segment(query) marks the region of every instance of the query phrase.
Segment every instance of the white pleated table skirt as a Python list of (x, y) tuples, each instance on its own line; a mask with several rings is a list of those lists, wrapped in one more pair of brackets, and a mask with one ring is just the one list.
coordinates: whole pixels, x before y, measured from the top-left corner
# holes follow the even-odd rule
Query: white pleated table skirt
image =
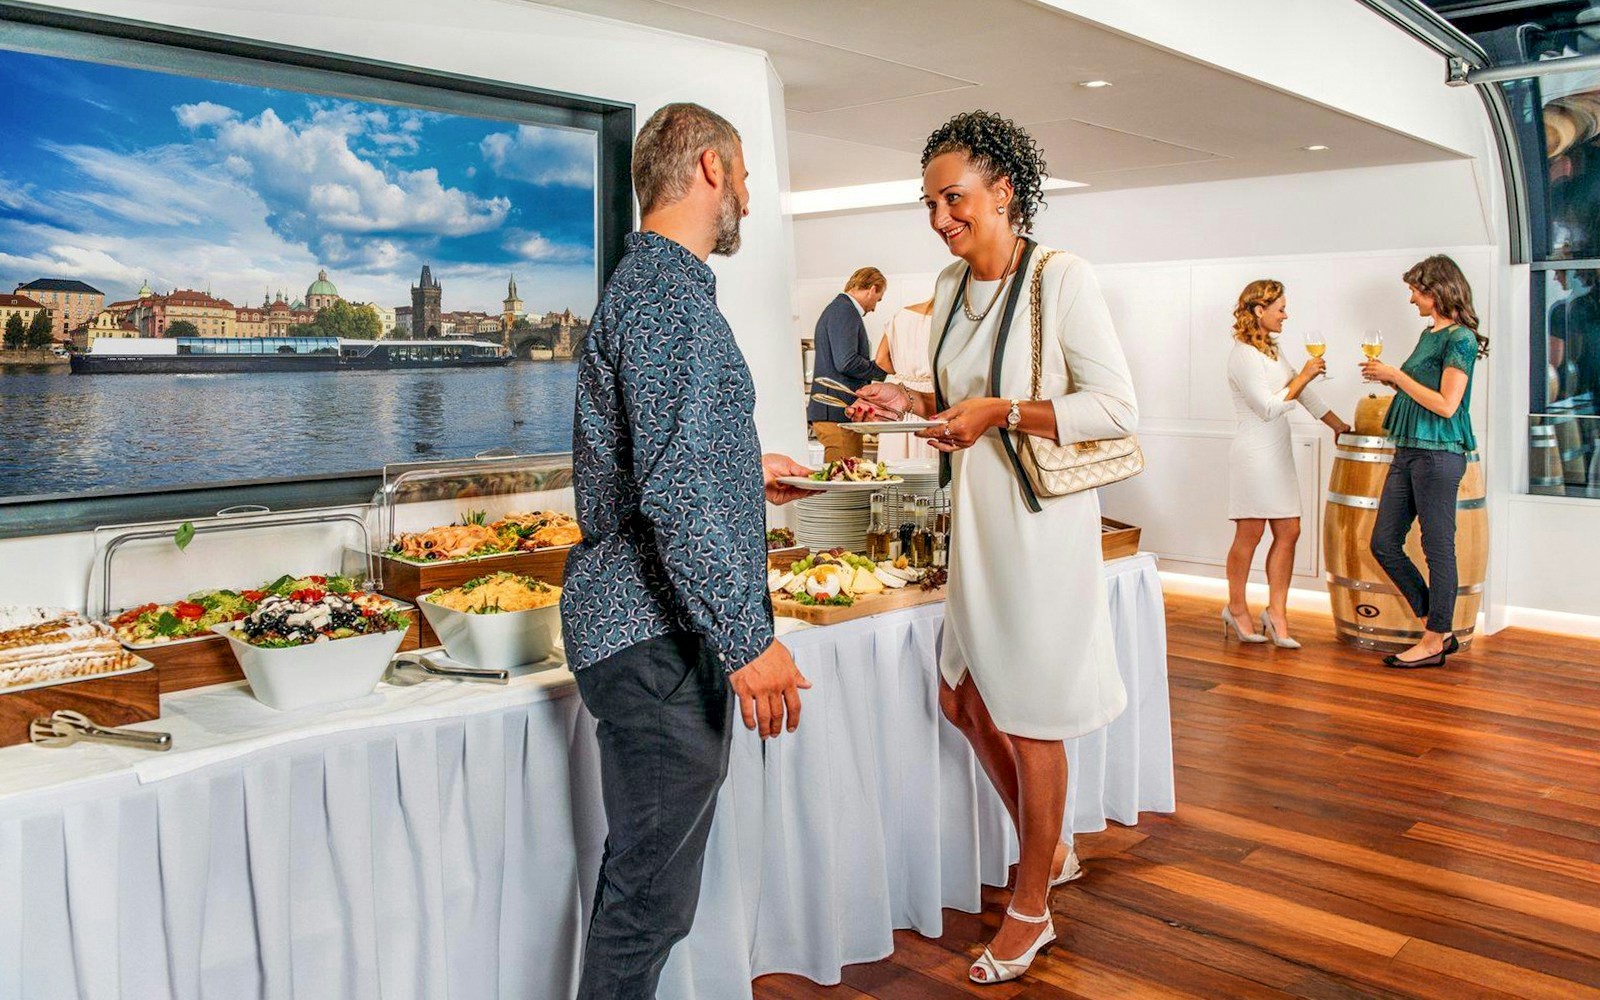
[[(604, 829), (592, 724), (569, 683), (528, 704), (471, 690), (427, 696), (430, 704), (457, 698), (434, 717), (283, 741), (154, 781), (130, 769), (7, 795), (7, 762), (36, 767), (38, 748), (0, 750), (0, 1000), (208, 998), (564, 1000), (573, 994)], [(940, 934), (942, 907), (977, 909), (981, 883), (1003, 884), (1016, 850), (1005, 814), (961, 738), (938, 714), (934, 654), (943, 608), (932, 606), (786, 637), (813, 688), (805, 694), (801, 729), (765, 745), (740, 726), (711, 837), (696, 927), (675, 951), (662, 980), (662, 1000), (741, 1000), (756, 975), (783, 971), (834, 984), (843, 965), (887, 956), (895, 927)], [(1129, 710), (1108, 728), (1070, 744), (1069, 825), (1081, 833), (1174, 807), (1163, 610), (1153, 558), (1136, 557), (1107, 566)]]

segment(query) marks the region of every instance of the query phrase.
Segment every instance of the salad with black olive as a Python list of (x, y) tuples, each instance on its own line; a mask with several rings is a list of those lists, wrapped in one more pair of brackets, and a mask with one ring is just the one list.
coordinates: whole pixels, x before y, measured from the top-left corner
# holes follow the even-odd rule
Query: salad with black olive
[(372, 593), (335, 593), (312, 590), (297, 592), (289, 596), (269, 595), (235, 627), (235, 637), (258, 647), (285, 648), (409, 628), (410, 620), (393, 602)]

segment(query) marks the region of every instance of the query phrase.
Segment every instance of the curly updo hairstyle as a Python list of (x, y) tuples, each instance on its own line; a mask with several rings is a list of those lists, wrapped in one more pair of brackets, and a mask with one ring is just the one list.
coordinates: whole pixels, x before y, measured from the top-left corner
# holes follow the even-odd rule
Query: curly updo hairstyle
[(980, 110), (956, 115), (933, 132), (928, 139), (921, 158), (924, 170), (933, 158), (949, 152), (965, 152), (971, 165), (992, 185), (1002, 177), (1008, 177), (1014, 190), (1008, 213), (1009, 221), (1018, 232), (1031, 233), (1035, 215), (1042, 203), (1042, 184), (1048, 173), (1041, 147), (1026, 130), (1012, 121), (994, 113)]

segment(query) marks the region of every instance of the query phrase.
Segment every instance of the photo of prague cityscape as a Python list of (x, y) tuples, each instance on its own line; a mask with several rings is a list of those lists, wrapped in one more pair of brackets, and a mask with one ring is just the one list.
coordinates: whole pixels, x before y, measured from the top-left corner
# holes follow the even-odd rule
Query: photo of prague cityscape
[[(0, 116), (6, 154), (0, 158), (0, 421), (24, 431), (0, 439), (0, 497), (319, 475), (374, 469), (388, 462), (469, 456), (492, 447), (539, 454), (569, 449), (574, 366), (596, 298), (596, 138), (592, 133), (256, 86), (0, 49), (0, 84), (13, 98)], [(238, 431), (260, 410), (298, 414), (266, 440)], [(171, 446), (173, 425), (208, 429)], [(338, 436), (315, 424), (340, 417)], [(354, 402), (367, 418), (348, 420)]]

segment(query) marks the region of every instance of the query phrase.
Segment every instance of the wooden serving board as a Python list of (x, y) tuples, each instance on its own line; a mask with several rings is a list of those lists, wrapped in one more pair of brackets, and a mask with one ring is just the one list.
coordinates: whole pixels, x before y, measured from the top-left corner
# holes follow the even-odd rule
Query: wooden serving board
[(32, 719), (51, 715), (55, 711), (67, 709), (81, 712), (99, 726), (114, 727), (155, 719), (160, 715), (158, 669), (148, 669), (143, 671), (0, 694), (0, 747), (29, 742), (28, 728)]
[(786, 571), (795, 563), (805, 558), (811, 554), (811, 550), (804, 546), (795, 546), (768, 550), (768, 565), (770, 569), (780, 569)]
[(858, 598), (854, 604), (848, 607), (803, 605), (784, 596), (773, 595), (774, 615), (793, 618), (816, 625), (831, 625), (942, 601), (946, 599), (946, 588), (942, 587), (926, 592), (920, 586), (909, 584), (901, 590)]
[[(474, 579), (503, 571), (515, 573), (560, 586), (564, 580), (566, 560), (572, 546), (562, 546), (497, 555), (470, 560), (446, 561), (418, 564), (380, 554), (382, 578), (381, 594), (414, 604), (420, 596), (440, 588), (455, 587)], [(423, 647), (439, 645), (440, 641), (419, 611), (416, 616), (418, 624), (413, 629)], [(416, 642), (402, 649), (419, 648)]]
[[(213, 634), (196, 640), (130, 650), (157, 665), (152, 677), (158, 676), (159, 692), (163, 694), (217, 684), (243, 680), (244, 676), (227, 639), (220, 635)], [(400, 650), (418, 649), (421, 644), (420, 627), (423, 623), (420, 610), (408, 609), (404, 611), (411, 620)]]

